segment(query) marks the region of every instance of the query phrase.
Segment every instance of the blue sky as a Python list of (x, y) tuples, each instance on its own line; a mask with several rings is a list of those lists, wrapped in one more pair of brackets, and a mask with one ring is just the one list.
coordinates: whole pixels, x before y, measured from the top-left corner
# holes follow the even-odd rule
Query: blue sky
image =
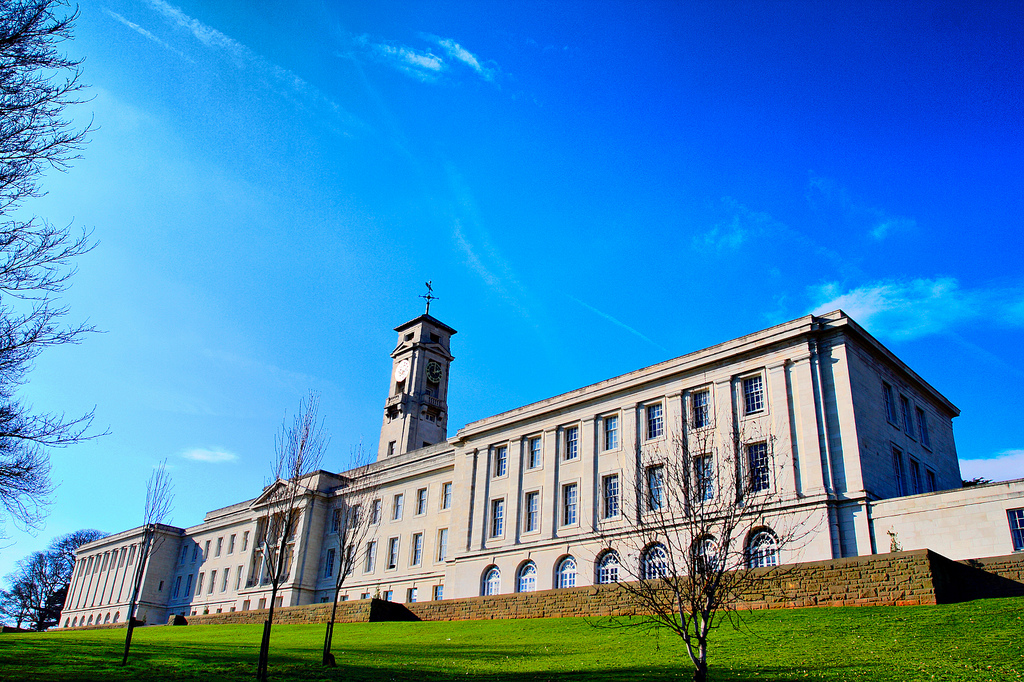
[(192, 2), (83, 0), (72, 53), (83, 57), (92, 99), (73, 113), (98, 127), (73, 170), (45, 178), (49, 194), (25, 207), (33, 213), (93, 230), (99, 246), (83, 258), (66, 300), (73, 321), (88, 320), (105, 332), (42, 355), (24, 394), (36, 407), (78, 414), (96, 406), (98, 424), (111, 435), (51, 454), (57, 492), (46, 528), (34, 538), (8, 524), (0, 571), (53, 536), (87, 526), (115, 532), (138, 523), (149, 471), (166, 457), (176, 484), (175, 524), (195, 525), (206, 511), (256, 495), (268, 475), (275, 431), (308, 389), (319, 390), (332, 442), (325, 468), (344, 469), (357, 445), (375, 451), (396, 326), (420, 313), (424, 280), (435, 283), (435, 315), (458, 330), (449, 396), (452, 427), (817, 311), (842, 307), (964, 411), (954, 423), (965, 474), (1024, 477), (1024, 445), (1016, 388), (1024, 379), (1024, 279), (1021, 256), (1024, 9), (1017, 3), (682, 3)]

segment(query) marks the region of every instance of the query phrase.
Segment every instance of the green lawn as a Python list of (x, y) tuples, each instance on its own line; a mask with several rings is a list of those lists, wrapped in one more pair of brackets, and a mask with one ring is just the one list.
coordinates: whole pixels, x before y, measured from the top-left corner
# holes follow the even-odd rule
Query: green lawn
[[(577, 619), (535, 619), (473, 622), (371, 623), (337, 625), (333, 649), (340, 668), (326, 671), (318, 665), (324, 625), (274, 626), (270, 665), (273, 680), (409, 680), (419, 682), (475, 679), (500, 680), (630, 680), (689, 679), (689, 662), (681, 646), (668, 633), (650, 634), (636, 628), (622, 629), (603, 627), (608, 621)], [(1024, 680), (1024, 597), (944, 606), (833, 608), (769, 611), (744, 615), (739, 632), (727, 624), (715, 631), (710, 653), (711, 680)], [(118, 664), (125, 631), (111, 630), (0, 636), (0, 680), (250, 680), (255, 672), (260, 626), (147, 627), (136, 630), (130, 665), (123, 669)]]

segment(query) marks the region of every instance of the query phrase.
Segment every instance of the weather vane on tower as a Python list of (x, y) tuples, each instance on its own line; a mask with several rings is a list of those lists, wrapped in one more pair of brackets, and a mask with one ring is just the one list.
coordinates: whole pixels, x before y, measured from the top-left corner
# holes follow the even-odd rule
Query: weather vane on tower
[(427, 293), (418, 297), (422, 298), (426, 300), (426, 309), (425, 314), (429, 315), (429, 310), (430, 304), (432, 300), (436, 300), (439, 298), (433, 295), (432, 284), (432, 280), (425, 283), (427, 289)]

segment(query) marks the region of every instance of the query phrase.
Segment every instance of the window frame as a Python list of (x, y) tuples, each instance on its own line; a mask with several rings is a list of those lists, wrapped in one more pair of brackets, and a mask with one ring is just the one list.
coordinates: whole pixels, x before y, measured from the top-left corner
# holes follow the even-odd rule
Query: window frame
[(421, 530), (420, 532), (413, 533), (410, 550), (410, 567), (417, 567), (422, 565), (424, 542), (424, 534)]
[[(763, 371), (756, 372), (739, 377), (742, 412), (743, 417), (762, 416), (768, 414), (768, 406), (767, 383)], [(748, 392), (748, 385), (755, 381), (758, 382), (758, 388), (756, 392)], [(760, 404), (752, 409), (751, 405), (751, 397), (756, 396)]]
[(562, 461), (565, 462), (577, 461), (580, 456), (580, 449), (579, 445), (580, 435), (580, 426), (577, 424), (563, 427), (562, 432), (562, 441), (563, 445), (562, 452)]
[(447, 561), (447, 551), (449, 531), (448, 527), (438, 528), (437, 535), (437, 543), (436, 545), (435, 560), (439, 563)]
[(404, 513), (404, 493), (397, 493), (393, 495), (393, 504), (391, 520), (393, 522), (397, 522), (401, 521)]
[(917, 439), (913, 417), (911, 401), (907, 396), (901, 393), (899, 396), (901, 419), (903, 427), (903, 431), (913, 440)]
[[(622, 493), (621, 488), (620, 476), (618, 472), (612, 472), (601, 476), (601, 521), (607, 521), (616, 519), (621, 516), (621, 497)], [(609, 491), (610, 483), (614, 483), (614, 491)]]
[(508, 474), (508, 444), (493, 446), (493, 451), (492, 466), (493, 466), (491, 478), (505, 478)]
[(426, 514), (428, 509), (428, 487), (418, 488), (416, 494), (416, 509), (415, 516), (422, 516)]
[[(596, 563), (595, 584), (602, 585), (615, 584), (619, 582), (619, 574), (621, 567), (621, 559), (616, 551), (610, 549), (601, 553)], [(609, 566), (614, 562), (614, 570)]]
[(1011, 539), (1011, 544), (1015, 553), (1020, 552), (1024, 552), (1024, 508), (1006, 509)]
[[(644, 468), (644, 493), (645, 501), (644, 508), (645, 512), (654, 512), (661, 511), (665, 508), (664, 489), (665, 464), (661, 463), (653, 463)], [(656, 487), (651, 483), (656, 480), (658, 484)], [(656, 478), (651, 477), (656, 474)]]
[[(645, 442), (657, 440), (664, 438), (665, 434), (665, 403), (661, 399), (644, 405), (644, 426)], [(652, 422), (652, 411), (656, 408), (657, 413)], [(656, 432), (652, 431), (652, 426), (656, 426)]]
[(903, 460), (903, 453), (902, 449), (893, 444), (891, 447), (891, 455), (893, 464), (894, 478), (896, 485), (896, 497), (902, 497), (907, 495), (908, 482), (906, 476), (906, 470)]
[[(523, 515), (523, 534), (532, 534), (540, 532), (541, 528), (541, 512), (542, 498), (540, 490), (531, 490), (524, 492)], [(531, 510), (530, 505), (531, 501), (535, 501), (536, 505), (535, 509)], [(531, 517), (533, 521), (531, 524)]]
[(555, 589), (566, 589), (576, 587), (577, 580), (579, 576), (578, 563), (574, 556), (568, 555), (560, 559), (556, 565), (555, 572)]
[[(517, 572), (516, 579), (516, 593), (528, 593), (537, 591), (537, 583), (538, 571), (535, 561), (528, 560), (522, 564)], [(529, 579), (526, 587), (529, 589), (524, 589), (524, 579)]]
[(897, 411), (895, 393), (893, 385), (883, 380), (882, 382), (883, 406), (886, 418), (889, 423), (898, 429), (900, 428)]
[(505, 497), (491, 499), (489, 507), (489, 532), (488, 537), (491, 539), (496, 539), (504, 537), (505, 523)]
[(620, 415), (618, 412), (601, 416), (601, 452), (609, 452), (618, 450), (621, 442), (620, 435)]
[[(771, 467), (771, 460), (767, 441), (759, 441), (751, 443), (744, 444), (747, 485), (747, 492), (755, 494), (771, 490), (773, 483)], [(763, 450), (763, 454), (755, 459), (754, 448)]]
[(442, 482), (442, 488), (440, 504), (440, 511), (451, 509), (453, 483), (451, 482)]
[(541, 435), (526, 437), (526, 464), (525, 469), (528, 471), (535, 470), (543, 467), (543, 443)]
[(387, 554), (385, 566), (385, 571), (397, 571), (400, 564), (400, 536), (390, 536), (388, 539)]
[[(708, 386), (696, 388), (691, 390), (689, 396), (689, 402), (691, 422), (690, 423), (692, 429), (698, 430), (707, 428), (711, 426), (711, 388)], [(697, 396), (706, 396), (703, 405), (698, 405), (697, 400)], [(698, 408), (703, 409), (702, 418), (698, 421)]]
[[(575, 481), (564, 483), (561, 487), (560, 527), (570, 527), (578, 525), (580, 516), (579, 503), (579, 483)], [(570, 490), (572, 494), (570, 502)]]

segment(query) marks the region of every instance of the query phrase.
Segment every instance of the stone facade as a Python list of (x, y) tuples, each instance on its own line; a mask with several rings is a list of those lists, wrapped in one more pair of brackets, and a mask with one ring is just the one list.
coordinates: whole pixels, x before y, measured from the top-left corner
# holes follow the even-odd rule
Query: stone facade
[[(797, 546), (778, 548), (771, 560), (787, 564), (868, 556), (889, 551), (893, 536), (904, 550), (932, 549), (957, 559), (1007, 554), (1014, 550), (1006, 512), (1024, 508), (1024, 481), (962, 489), (952, 427), (957, 408), (841, 311), (803, 318), (469, 424), (447, 439), (448, 374), (453, 360), (450, 345), (454, 330), (426, 314), (398, 327), (377, 461), (354, 471), (311, 474), (293, 549), (295, 561), (278, 599), (280, 607), (291, 607), (331, 600), (342, 547), (333, 521), (335, 510), (373, 481), (372, 522), (339, 598), (353, 603), (377, 595), (424, 610), (422, 603), (475, 597), (494, 589), (512, 610), (533, 598), (518, 593), (517, 573), (529, 562), (537, 571), (531, 586), (538, 593), (556, 588), (566, 561), (571, 561), (573, 582), (580, 590), (600, 582), (595, 562), (613, 544), (627, 574), (635, 574), (639, 557), (608, 539), (630, 533), (623, 510), (642, 508), (649, 471), (673, 456), (674, 439), (704, 437), (714, 452), (772, 441), (780, 465), (764, 476), (777, 498), (769, 525), (800, 519), (816, 530)], [(200, 525), (167, 529), (164, 553), (145, 572), (143, 616), (150, 622), (165, 622), (170, 615), (200, 616), (254, 611), (266, 607), (270, 589), (263, 575), (257, 543), (266, 494), (209, 513)], [(118, 571), (102, 557), (127, 553), (141, 534), (135, 529), (80, 547), (62, 628), (124, 612), (124, 594), (105, 587)], [(608, 481), (615, 482), (616, 514), (607, 513)], [(751, 475), (741, 461), (735, 477)]]

